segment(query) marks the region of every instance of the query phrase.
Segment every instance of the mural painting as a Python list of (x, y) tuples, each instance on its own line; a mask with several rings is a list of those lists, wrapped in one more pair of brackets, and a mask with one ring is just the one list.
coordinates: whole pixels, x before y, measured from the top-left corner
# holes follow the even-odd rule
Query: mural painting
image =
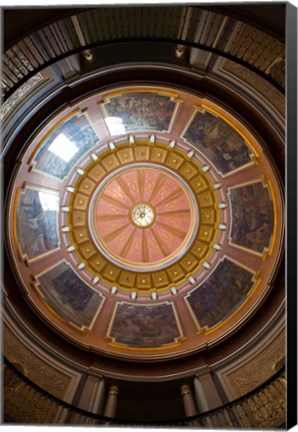
[(62, 180), (67, 175), (83, 154), (84, 154), (94, 146), (95, 146), (99, 139), (85, 115), (73, 116), (58, 127), (46, 138), (36, 155), (35, 158), (36, 163), (35, 168), (41, 171), (56, 177)]
[(251, 162), (251, 157), (252, 152), (246, 144), (243, 138), (228, 124), (220, 118), (206, 111), (198, 111), (195, 115), (183, 136), (185, 140), (200, 150), (215, 166), (221, 173), (226, 174), (246, 164)]
[(171, 304), (150, 305), (134, 305), (126, 303), (118, 303), (111, 330), (108, 336), (112, 338), (116, 343), (138, 348), (150, 348), (159, 347), (170, 344), (176, 343), (178, 338), (182, 336), (177, 323), (173, 308)]
[(227, 259), (223, 259), (218, 265), (209, 278), (188, 295), (186, 299), (190, 306), (201, 328), (210, 328), (222, 321), (226, 319), (243, 303), (254, 284), (252, 273), (233, 262)]
[(172, 97), (152, 92), (131, 92), (113, 97), (102, 105), (106, 115), (106, 121), (111, 134), (148, 130), (149, 131), (168, 131), (175, 110), (176, 104), (172, 99)]
[(231, 239), (232, 243), (259, 253), (263, 252), (265, 248), (269, 248), (270, 242), (273, 234), (274, 226), (274, 214), (273, 203), (270, 196), (268, 188), (263, 185), (262, 182), (252, 184), (230, 189), (230, 197), (232, 208), (232, 216)]
[(58, 236), (57, 221), (59, 198), (58, 193), (42, 190), (28, 188), (21, 192), (16, 209), (16, 222), (17, 238), (22, 254), (26, 256), (29, 260), (37, 257), (58, 248)]
[(62, 319), (71, 323), (78, 327), (90, 327), (102, 301), (100, 295), (83, 282), (65, 262), (61, 262), (56, 266), (41, 275), (37, 277), (38, 283), (38, 288), (48, 306), (58, 314)]

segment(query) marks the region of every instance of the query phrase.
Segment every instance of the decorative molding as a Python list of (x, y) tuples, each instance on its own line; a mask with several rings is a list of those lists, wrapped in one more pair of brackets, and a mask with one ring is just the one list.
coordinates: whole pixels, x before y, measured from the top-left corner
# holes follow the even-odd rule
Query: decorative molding
[(257, 65), (260, 70), (267, 72), (267, 68), (278, 58), (284, 54), (285, 46), (280, 42), (264, 32), (257, 29), (249, 25), (245, 24), (229, 52), (233, 55), (253, 65)]
[(248, 69), (241, 65), (235, 62), (226, 59), (221, 68), (222, 72), (227, 72), (238, 79), (247, 84), (252, 88), (254, 92), (258, 92), (266, 98), (267, 104), (269, 103), (273, 105), (279, 112), (283, 117), (285, 114), (285, 96), (264, 79)]
[(263, 350), (256, 355), (248, 362), (234, 371), (226, 375), (226, 379), (232, 388), (235, 395), (237, 396), (241, 396), (249, 392), (257, 387), (272, 376), (276, 371), (276, 364), (285, 357), (285, 337), (284, 333), (282, 333)]
[(46, 73), (38, 73), (27, 81), (10, 96), (2, 105), (0, 111), (0, 119), (1, 121), (10, 113), (12, 109), (16, 107), (25, 96), (29, 93), (31, 94), (32, 90), (39, 86), (41, 83), (47, 79)]
[(60, 370), (51, 366), (35, 354), (16, 337), (14, 333), (5, 326), (3, 333), (4, 354), (11, 363), (19, 363), (23, 368), (25, 375), (43, 389), (57, 397), (64, 399), (67, 393), (68, 388), (72, 382), (72, 377), (64, 373)]

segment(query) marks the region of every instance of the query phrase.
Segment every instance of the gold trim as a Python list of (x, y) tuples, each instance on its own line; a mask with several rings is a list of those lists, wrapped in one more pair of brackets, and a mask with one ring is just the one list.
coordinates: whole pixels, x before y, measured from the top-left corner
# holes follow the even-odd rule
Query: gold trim
[(132, 88), (119, 90), (109, 93), (104, 94), (102, 97), (103, 101), (104, 104), (107, 99), (109, 99), (113, 97), (120, 96), (124, 94), (133, 93), (153, 93), (170, 96), (176, 98), (178, 98), (178, 93), (170, 92), (172, 91), (163, 90), (155, 89), (157, 88), (137, 87), (135, 90), (132, 86)]
[(179, 342), (172, 344), (166, 345), (162, 347), (144, 348), (140, 348), (130, 347), (125, 345), (121, 345), (116, 343), (110, 342), (108, 342), (108, 345), (115, 348), (123, 349), (133, 351), (159, 351), (166, 350), (170, 348), (175, 348), (183, 345)]
[(183, 101), (182, 101), (175, 96), (171, 98), (175, 100), (172, 101), (175, 102), (175, 107), (173, 111), (172, 116), (170, 121), (169, 126), (167, 130), (167, 133), (170, 133), (172, 130), (173, 125), (178, 114), (179, 108), (180, 108)]
[(15, 246), (17, 251), (17, 255), (20, 260), (24, 259), (23, 258), (23, 255), (20, 248), (19, 243), (17, 239), (17, 226), (16, 222), (17, 208), (20, 198), (21, 194), (21, 190), (24, 188), (26, 188), (26, 183), (24, 183), (22, 187), (17, 188), (17, 189), (15, 193), (15, 198), (13, 201), (13, 207), (12, 211), (13, 215), (13, 222), (12, 226), (13, 230), (13, 238)]
[[(116, 157), (118, 150), (124, 154), (126, 148), (132, 150), (133, 161), (130, 160), (124, 163), (120, 163), (120, 167), (131, 166), (135, 160), (135, 150), (141, 146), (145, 146), (158, 152), (158, 150), (165, 151), (167, 155), (177, 155), (177, 159), (182, 158), (183, 162), (178, 172), (182, 179), (189, 184), (187, 180), (187, 168), (190, 169), (190, 164), (195, 170), (192, 180), (197, 176), (205, 178), (206, 188), (202, 191), (195, 192), (190, 185), (199, 206), (202, 199), (203, 199), (204, 208), (214, 210), (216, 223), (220, 221), (222, 217), (221, 211), (217, 208), (217, 204), (221, 199), (219, 195), (219, 191), (213, 189), (214, 178), (208, 173), (202, 172), (201, 162), (196, 159), (189, 159), (185, 150), (178, 147), (178, 146), (173, 149), (169, 149), (167, 144), (162, 141), (158, 141), (153, 144), (148, 144), (147, 139), (137, 139), (133, 145), (126, 142), (117, 145), (113, 153)], [(89, 178), (89, 172), (94, 171), (96, 166), (101, 167), (101, 161), (107, 158), (111, 152), (109, 148), (101, 153), (96, 161), (90, 160), (87, 165), (83, 167), (85, 171), (84, 176), (78, 177), (74, 186), (76, 191), (68, 196), (68, 206), (75, 210), (77, 207), (74, 203), (82, 182), (84, 178)], [(130, 294), (132, 286), (128, 285), (123, 286), (119, 281), (123, 272), (128, 273), (132, 271), (128, 269), (121, 269), (117, 270), (118, 274), (111, 280), (110, 276), (107, 280), (105, 275), (101, 274), (103, 280), (109, 286), (114, 285), (122, 291)], [(66, 235), (70, 244), (73, 244), (77, 249), (74, 253), (78, 261), (84, 261), (92, 275), (98, 275), (91, 265), (88, 259), (80, 258), (80, 247), (81, 241), (78, 243), (74, 236), (74, 232), (69, 231)], [(211, 249), (211, 254), (217, 253), (213, 250), (212, 246), (215, 241), (226, 234), (216, 229), (213, 232), (211, 240), (205, 244), (208, 248), (198, 261), (196, 268), (198, 270), (202, 262), (205, 256)], [(189, 271), (183, 270), (184, 275), (182, 281), (180, 278), (172, 280), (171, 276), (167, 273), (170, 278), (168, 286), (156, 287), (159, 293), (169, 293), (171, 286), (177, 285), (178, 280), (180, 285), (189, 277)], [(150, 286), (137, 286), (134, 288), (139, 288), (144, 293), (149, 293), (154, 287), (153, 282), (150, 278)], [(147, 160), (148, 164), (152, 163), (157, 170), (159, 166), (163, 167), (164, 163), (154, 160), (155, 161)], [(73, 226), (72, 215), (71, 210), (66, 216), (68, 225)], [(95, 243), (91, 239), (89, 230), (85, 239)], [(85, 204), (84, 208), (88, 207), (91, 197), (90, 195)], [(177, 265), (177, 261), (169, 267), (165, 268), (166, 271)], [(101, 176), (101, 181), (112, 172), (106, 172), (102, 178)], [(207, 190), (210, 195), (204, 200)], [(114, 266), (115, 270), (119, 267), (114, 265)], [(191, 245), (189, 251), (194, 247)], [(153, 272), (148, 270), (150, 274)]]
[(277, 210), (276, 199), (274, 190), (271, 179), (270, 181), (269, 179), (267, 182), (268, 188), (269, 186), (269, 191), (271, 195), (273, 207), (274, 225), (272, 238), (271, 239), (271, 244), (269, 248), (268, 254), (271, 256), (273, 252), (275, 245), (277, 234)]
[(186, 395), (187, 394), (191, 394), (191, 391), (188, 385), (182, 385), (180, 389), (181, 395), (182, 396)]
[(108, 393), (109, 395), (113, 395), (118, 396), (119, 392), (119, 390), (117, 386), (111, 386)]

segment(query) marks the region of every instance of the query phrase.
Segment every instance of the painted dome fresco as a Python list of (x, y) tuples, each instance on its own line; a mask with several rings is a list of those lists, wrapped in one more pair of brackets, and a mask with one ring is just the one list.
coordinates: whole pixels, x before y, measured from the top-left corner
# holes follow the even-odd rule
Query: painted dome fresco
[(90, 95), (55, 114), (34, 135), (22, 156), (22, 160), (11, 187), (9, 214), (9, 243), (16, 271), (25, 296), (40, 316), (57, 331), (77, 344), (114, 357), (134, 360), (174, 358), (198, 351), (227, 337), (249, 317), (267, 295), (279, 258), (283, 236), (283, 200), (277, 174), (253, 131), (216, 102), (178, 88), (142, 84), (112, 88)]

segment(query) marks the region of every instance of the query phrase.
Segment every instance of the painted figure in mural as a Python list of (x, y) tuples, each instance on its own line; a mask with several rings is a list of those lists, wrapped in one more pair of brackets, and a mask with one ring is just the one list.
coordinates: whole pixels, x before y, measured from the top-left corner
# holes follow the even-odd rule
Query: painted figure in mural
[(274, 217), (273, 204), (267, 187), (263, 186), (262, 181), (251, 185), (231, 189), (230, 194), (233, 213), (231, 239), (233, 243), (260, 253), (262, 253), (265, 248), (269, 248), (271, 239), (273, 234), (274, 222)]
[(117, 343), (135, 347), (155, 347), (167, 344), (174, 343), (176, 338), (180, 336), (175, 317), (171, 305), (145, 306), (138, 306), (126, 304), (119, 304), (117, 308), (117, 313), (115, 317), (110, 335)]
[(254, 283), (252, 280), (252, 273), (239, 266), (235, 263), (225, 258), (216, 268), (209, 278), (191, 293), (187, 299), (201, 327), (205, 327), (209, 328), (214, 326), (219, 322), (223, 320), (235, 310), (245, 299)]
[[(43, 143), (34, 160), (37, 161), (36, 168), (39, 170), (61, 179), (65, 177), (83, 154), (96, 145), (99, 139), (94, 131), (85, 115), (74, 116), (55, 129)], [(66, 153), (59, 153), (63, 146), (63, 142), (65, 143), (64, 147), (67, 146), (67, 150)], [(55, 146), (55, 139), (59, 139), (59, 145)]]
[(55, 289), (59, 296), (63, 304), (67, 304), (73, 309), (77, 311), (82, 311), (90, 300), (92, 296), (93, 292), (73, 273), (70, 269), (67, 269), (56, 278), (53, 279), (53, 284), (55, 285)]
[(121, 118), (126, 131), (148, 130), (165, 131), (169, 129), (170, 124), (175, 108), (175, 102), (171, 100), (171, 97), (149, 92), (137, 92), (135, 93), (129, 93), (114, 97), (104, 104), (104, 109), (108, 116)]
[(39, 191), (27, 188), (25, 193), (20, 196), (19, 204), (17, 207), (17, 237), (21, 247), (22, 253), (27, 255), (29, 259), (33, 258), (50, 251), (58, 247), (57, 220), (57, 210), (46, 210), (43, 208), (40, 200)]
[(79, 327), (85, 326), (89, 326), (102, 301), (101, 297), (78, 277), (71, 268), (70, 268), (64, 263), (60, 263), (38, 278), (39, 284), (40, 284), (39, 288), (49, 306), (59, 315), (64, 319), (71, 322)]
[(242, 137), (228, 124), (225, 121), (206, 111), (198, 111), (184, 134), (183, 138), (195, 146), (205, 154), (210, 160), (223, 174), (236, 169), (245, 164), (251, 162), (250, 151)]

